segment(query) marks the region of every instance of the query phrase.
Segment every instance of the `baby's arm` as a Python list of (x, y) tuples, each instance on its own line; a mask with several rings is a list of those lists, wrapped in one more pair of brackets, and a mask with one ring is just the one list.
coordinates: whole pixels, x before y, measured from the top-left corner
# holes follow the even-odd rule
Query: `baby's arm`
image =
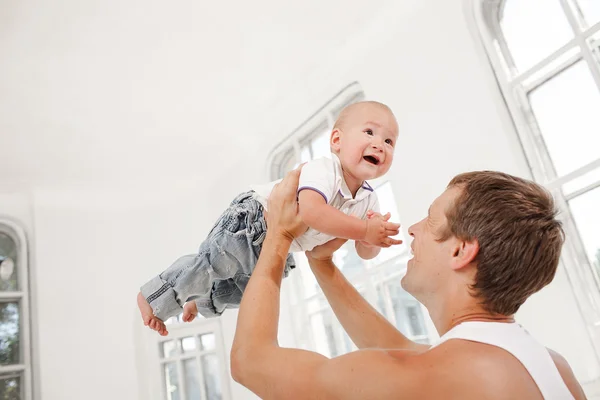
[(299, 213), (305, 223), (310, 227), (320, 232), (340, 238), (356, 240), (364, 240), (367, 232), (367, 220), (363, 220), (347, 215), (326, 203), (322, 195), (313, 190), (306, 189), (299, 192)]
[(307, 189), (299, 192), (299, 212), (304, 221), (309, 227), (332, 236), (340, 238), (366, 242), (367, 245), (362, 245), (359, 255), (363, 254), (367, 256), (371, 255), (375, 250), (365, 250), (370, 246), (387, 247), (401, 242), (389, 237), (399, 234), (399, 224), (389, 222), (380, 215), (373, 215), (371, 218), (364, 220), (351, 216), (347, 215), (326, 203), (322, 195), (316, 191)]
[[(368, 260), (374, 258), (379, 254), (381, 247), (369, 245), (368, 243), (361, 241), (355, 241), (355, 248), (358, 255), (363, 259)], [(367, 218), (371, 218), (376, 215), (381, 215), (375, 211), (369, 210), (367, 213)], [(388, 213), (382, 217), (387, 221), (390, 219), (391, 215), (392, 214)]]

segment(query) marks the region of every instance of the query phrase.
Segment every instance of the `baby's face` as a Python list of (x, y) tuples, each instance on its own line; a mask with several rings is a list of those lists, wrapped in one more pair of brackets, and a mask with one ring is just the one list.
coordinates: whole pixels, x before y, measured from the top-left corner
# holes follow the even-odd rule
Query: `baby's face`
[(393, 160), (395, 147), (398, 134), (398, 125), (394, 116), (386, 109), (377, 105), (365, 104), (359, 107), (348, 116), (340, 130), (338, 143), (335, 139), (335, 130), (332, 136), (332, 147), (336, 149), (342, 165), (345, 171), (360, 180), (374, 179), (384, 175), (389, 169)]

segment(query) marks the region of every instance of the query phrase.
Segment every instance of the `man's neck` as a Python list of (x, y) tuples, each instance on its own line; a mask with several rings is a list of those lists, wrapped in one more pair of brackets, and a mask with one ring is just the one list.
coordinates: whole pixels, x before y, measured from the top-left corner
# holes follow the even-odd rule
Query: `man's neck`
[(499, 314), (495, 314), (485, 310), (478, 302), (478, 300), (468, 295), (468, 299), (460, 296), (453, 297), (446, 297), (446, 299), (450, 298), (454, 301), (441, 301), (440, 304), (430, 305), (427, 307), (430, 313), (433, 322), (439, 335), (442, 336), (456, 326), (464, 322), (472, 321), (489, 322), (503, 322), (507, 323), (514, 322), (514, 316), (508, 316)]

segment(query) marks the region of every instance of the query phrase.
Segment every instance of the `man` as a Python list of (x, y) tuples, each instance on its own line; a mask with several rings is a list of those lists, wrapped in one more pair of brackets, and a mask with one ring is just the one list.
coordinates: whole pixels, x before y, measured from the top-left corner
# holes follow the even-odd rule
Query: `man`
[(330, 242), (307, 253), (311, 267), (340, 322), (360, 350), (331, 359), (313, 352), (278, 347), (277, 339), (280, 286), (285, 261), (291, 240), (306, 229), (297, 212), (296, 194), (299, 174), (297, 170), (290, 173), (271, 194), (268, 219), (269, 229), (258, 264), (242, 299), (231, 357), (231, 367), (233, 378), (264, 399), (559, 399), (585, 399), (584, 394), (567, 362), (559, 355), (542, 347), (514, 322), (513, 315), (526, 298), (549, 283), (554, 277), (563, 240), (562, 227), (556, 219), (552, 197), (538, 185), (509, 175), (493, 172), (477, 172), (460, 175), (453, 179), (445, 192), (433, 202), (426, 218), (410, 228), (414, 258), (409, 261), (407, 272), (402, 281), (402, 286), (426, 306), (441, 337), (440, 343), (432, 347), (411, 342), (371, 307), (349, 283), (331, 261), (331, 254), (344, 243), (342, 239)]

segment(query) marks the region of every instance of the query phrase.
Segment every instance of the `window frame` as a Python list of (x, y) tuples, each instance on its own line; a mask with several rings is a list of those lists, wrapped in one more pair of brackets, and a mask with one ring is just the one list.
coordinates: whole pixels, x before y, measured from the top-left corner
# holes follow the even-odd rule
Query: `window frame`
[[(222, 396), (222, 400), (232, 400), (231, 383), (229, 361), (223, 335), (222, 323), (219, 318), (205, 319), (198, 315), (194, 321), (187, 323), (181, 322), (180, 316), (172, 318), (168, 325), (169, 335), (164, 337), (145, 327), (140, 327), (137, 337), (142, 339), (143, 343), (138, 350), (138, 360), (139, 370), (146, 376), (152, 377), (152, 379), (146, 379), (140, 394), (152, 400), (168, 400), (164, 369), (164, 365), (169, 362), (176, 362), (178, 366), (178, 383), (182, 394), (186, 393), (185, 380), (181, 366), (184, 359), (199, 357), (205, 352), (200, 350), (187, 356), (179, 354), (169, 358), (162, 357), (162, 347), (164, 342), (175, 341), (188, 337), (197, 337), (207, 334), (214, 334), (215, 340), (215, 350), (206, 352), (214, 354), (218, 357)], [(201, 363), (198, 370), (201, 376), (198, 378), (200, 386), (205, 399), (204, 377)]]
[[(571, 0), (558, 0), (573, 32), (573, 38), (527, 70), (520, 73), (515, 68), (500, 25), (502, 9), (506, 2), (516, 0), (465, 0), (467, 11), (472, 20), (476, 37), (481, 42), (508, 112), (509, 117), (521, 143), (525, 157), (534, 180), (547, 188), (554, 196), (568, 240), (563, 247), (561, 258), (561, 265), (566, 273), (574, 295), (591, 337), (597, 356), (600, 356), (600, 345), (594, 338), (600, 336), (600, 281), (594, 270), (593, 261), (588, 258), (568, 202), (578, 196), (582, 195), (600, 187), (600, 179), (566, 196), (562, 191), (563, 185), (600, 168), (600, 157), (567, 174), (560, 176), (555, 171), (549, 152), (545, 146), (543, 135), (538, 125), (528, 99), (528, 94), (577, 63), (583, 61), (590, 71), (597, 87), (600, 92), (600, 59), (595, 58), (588, 41), (600, 32), (600, 21), (586, 28), (580, 25)], [(531, 79), (542, 71), (541, 76)], [(600, 40), (596, 43), (600, 46)]]
[(333, 96), (333, 98), (320, 108), (303, 123), (283, 139), (269, 154), (267, 158), (267, 174), (270, 180), (278, 180), (285, 172), (286, 160), (293, 156), (300, 160), (301, 145), (312, 137), (312, 136), (322, 125), (325, 120), (329, 126), (333, 125), (334, 117), (346, 106), (357, 100), (364, 100), (365, 96), (358, 82), (352, 82)]
[(0, 291), (0, 301), (5, 302), (16, 301), (19, 305), (19, 345), (20, 359), (24, 362), (21, 364), (6, 366), (0, 366), (0, 374), (11, 373), (11, 372), (21, 374), (21, 394), (24, 400), (34, 399), (34, 373), (32, 337), (32, 327), (33, 325), (31, 308), (30, 267), (28, 252), (28, 244), (24, 230), (18, 224), (11, 220), (0, 217), (0, 232), (6, 234), (15, 242), (16, 250), (18, 255), (17, 272), (18, 291), (4, 292)]

